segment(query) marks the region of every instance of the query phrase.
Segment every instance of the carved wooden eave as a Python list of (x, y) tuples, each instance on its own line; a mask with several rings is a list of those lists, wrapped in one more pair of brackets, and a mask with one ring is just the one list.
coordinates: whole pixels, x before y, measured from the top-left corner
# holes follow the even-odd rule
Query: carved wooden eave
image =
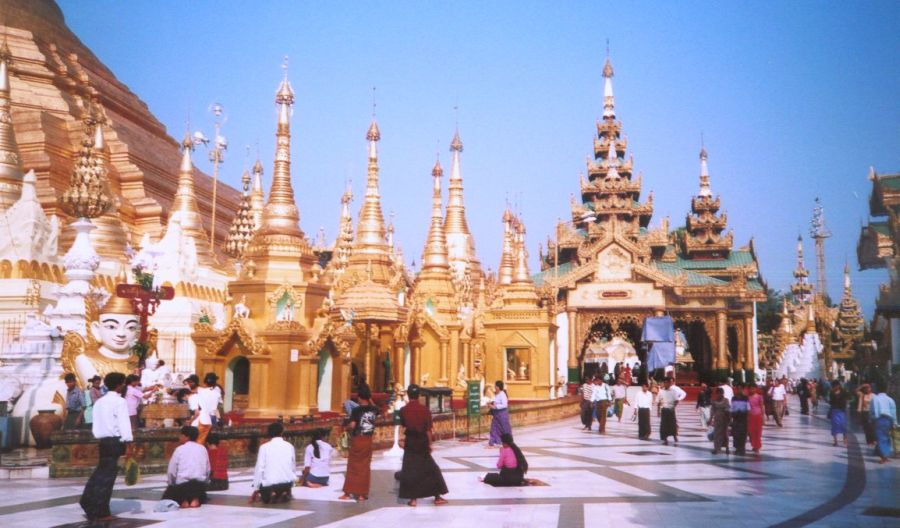
[(633, 274), (643, 277), (652, 281), (657, 288), (671, 288), (682, 287), (687, 281), (686, 273), (675, 276), (665, 273), (650, 265), (639, 263), (633, 263), (632, 268)]
[(442, 325), (434, 318), (425, 312), (424, 311), (420, 311), (413, 316), (412, 315), (410, 324), (412, 328), (414, 328), (420, 337), (422, 334), (422, 330), (429, 327), (438, 337), (442, 341), (448, 341), (450, 338), (450, 332), (448, 332), (449, 325)]
[[(222, 356), (231, 342), (235, 340), (253, 356), (269, 355), (270, 349), (264, 339), (256, 336), (251, 328), (254, 323), (249, 319), (235, 317), (228, 326), (219, 332), (214, 332), (203, 348), (203, 354), (207, 357)], [(207, 324), (200, 323), (195, 326), (195, 337), (202, 337), (206, 330), (212, 328)]]

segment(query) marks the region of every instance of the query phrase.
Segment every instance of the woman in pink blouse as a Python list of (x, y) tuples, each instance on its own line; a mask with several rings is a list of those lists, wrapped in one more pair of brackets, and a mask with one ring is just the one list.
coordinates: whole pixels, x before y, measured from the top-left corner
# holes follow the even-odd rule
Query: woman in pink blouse
[(748, 399), (750, 408), (748, 416), (748, 431), (753, 452), (758, 454), (762, 446), (762, 432), (765, 415), (765, 399), (759, 386), (756, 385)]
[(527, 462), (522, 452), (514, 442), (512, 435), (508, 433), (501, 434), (501, 447), (499, 457), (497, 463), (497, 467), (501, 471), (498, 473), (489, 473), (481, 480), (484, 482), (493, 486), (520, 486), (525, 485), (524, 476), (528, 468)]

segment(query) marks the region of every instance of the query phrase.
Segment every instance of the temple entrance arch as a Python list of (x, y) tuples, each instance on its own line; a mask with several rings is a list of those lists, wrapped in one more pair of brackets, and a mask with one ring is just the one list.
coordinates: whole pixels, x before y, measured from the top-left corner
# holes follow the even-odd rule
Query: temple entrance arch
[(226, 369), (225, 378), (225, 389), (224, 408), (227, 413), (236, 409), (246, 409), (248, 401), (250, 382), (250, 365), (249, 361), (245, 356), (240, 355), (233, 358), (229, 363)]

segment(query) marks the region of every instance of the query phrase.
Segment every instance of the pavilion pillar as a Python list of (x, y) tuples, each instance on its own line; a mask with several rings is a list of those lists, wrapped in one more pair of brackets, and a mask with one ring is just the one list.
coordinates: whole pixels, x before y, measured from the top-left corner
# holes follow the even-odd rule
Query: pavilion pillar
[(753, 363), (753, 344), (754, 340), (753, 331), (753, 321), (751, 317), (744, 318), (745, 336), (745, 352), (743, 369), (751, 371), (755, 371), (756, 367)]
[(405, 387), (403, 377), (403, 373), (405, 372), (404, 357), (404, 343), (400, 342), (394, 342), (394, 348), (393, 377), (395, 384), (398, 383)]
[(571, 306), (566, 309), (568, 325), (568, 357), (567, 361), (568, 379), (569, 383), (576, 383), (580, 381), (580, 374), (578, 371), (578, 362), (576, 352), (577, 331), (576, 327), (577, 317), (577, 310)]
[(720, 374), (727, 370), (728, 366), (727, 355), (728, 350), (727, 339), (727, 317), (725, 311), (718, 311), (716, 314), (717, 340), (716, 361), (714, 366), (720, 373)]
[(442, 339), (440, 343), (440, 374), (439, 384), (443, 386), (448, 386), (449, 354), (448, 355), (449, 340)]

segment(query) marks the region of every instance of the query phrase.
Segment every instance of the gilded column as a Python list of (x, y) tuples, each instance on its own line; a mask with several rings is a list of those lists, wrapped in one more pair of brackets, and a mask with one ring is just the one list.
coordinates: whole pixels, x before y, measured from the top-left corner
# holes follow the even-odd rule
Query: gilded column
[(399, 383), (406, 388), (407, 382), (402, 378), (405, 371), (404, 359), (404, 344), (399, 342), (394, 344), (394, 363), (393, 361), (394, 374), (393, 378), (395, 383)]
[(570, 307), (566, 309), (568, 325), (568, 358), (567, 362), (568, 374), (568, 378), (569, 382), (580, 382), (578, 372), (578, 362), (576, 353), (577, 331), (576, 325), (577, 317), (577, 312), (575, 308)]
[(726, 314), (723, 310), (716, 313), (717, 331), (717, 360), (714, 367), (718, 369), (728, 369), (727, 354), (727, 324)]
[(753, 321), (751, 316), (744, 319), (745, 335), (745, 350), (744, 363), (743, 367), (747, 370), (755, 370), (756, 367), (753, 363)]
[(448, 386), (449, 355), (448, 352), (449, 340), (441, 340), (440, 345), (440, 371), (441, 373), (439, 381), (443, 386)]
[(452, 382), (449, 384), (455, 388), (458, 388), (457, 384), (456, 375), (460, 364), (464, 363), (460, 354), (460, 338), (459, 340), (460, 329), (458, 328), (451, 331), (448, 359), (448, 375), (453, 377)]

